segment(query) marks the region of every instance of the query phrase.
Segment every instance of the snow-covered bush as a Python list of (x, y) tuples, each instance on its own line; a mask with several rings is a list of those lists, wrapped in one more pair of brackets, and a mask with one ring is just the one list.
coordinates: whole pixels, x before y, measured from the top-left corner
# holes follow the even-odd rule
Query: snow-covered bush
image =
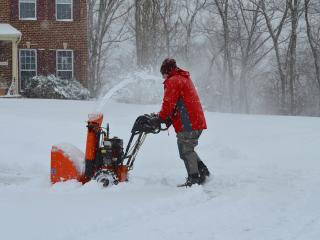
[(24, 91), (24, 96), (32, 98), (44, 98), (67, 99), (71, 99), (84, 100), (89, 98), (90, 94), (86, 88), (81, 85), (81, 83), (75, 80), (65, 80), (60, 78), (53, 75), (47, 76), (36, 76), (29, 81)]
[(161, 100), (163, 92), (163, 86), (162, 84), (163, 80), (160, 75), (155, 75), (152, 71), (146, 70), (141, 70), (121, 75), (117, 78), (110, 84), (106, 84), (104, 89), (101, 95), (101, 98), (111, 97), (115, 100), (119, 102), (139, 104), (158, 104)]

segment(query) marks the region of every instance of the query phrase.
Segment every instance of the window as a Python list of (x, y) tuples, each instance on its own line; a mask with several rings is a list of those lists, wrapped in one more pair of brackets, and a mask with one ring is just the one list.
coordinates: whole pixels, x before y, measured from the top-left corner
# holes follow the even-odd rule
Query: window
[(19, 0), (19, 18), (23, 20), (36, 20), (36, 0)]
[(32, 78), (37, 75), (37, 55), (36, 50), (32, 49), (20, 49), (19, 60), (20, 58), (19, 64), (20, 62), (20, 74), (21, 90), (24, 90)]
[(61, 78), (62, 79), (72, 79), (73, 77), (73, 51), (71, 50), (57, 50), (56, 56), (57, 68), (57, 76)]
[(56, 19), (62, 21), (72, 21), (73, 19), (73, 10), (72, 12), (73, 6), (73, 0), (56, 0)]

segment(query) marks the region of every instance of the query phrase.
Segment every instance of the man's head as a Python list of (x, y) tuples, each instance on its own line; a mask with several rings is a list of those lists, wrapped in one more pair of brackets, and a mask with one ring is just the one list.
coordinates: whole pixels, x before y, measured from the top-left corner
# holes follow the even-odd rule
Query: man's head
[(163, 61), (163, 62), (161, 66), (160, 71), (163, 77), (165, 78), (170, 74), (172, 70), (176, 69), (177, 67), (175, 59), (167, 58)]

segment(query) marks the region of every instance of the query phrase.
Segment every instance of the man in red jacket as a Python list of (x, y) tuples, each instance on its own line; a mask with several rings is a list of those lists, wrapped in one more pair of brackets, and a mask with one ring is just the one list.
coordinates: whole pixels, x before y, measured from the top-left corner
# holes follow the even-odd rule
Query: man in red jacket
[(202, 130), (207, 128), (205, 118), (199, 98), (195, 87), (192, 82), (189, 72), (183, 70), (177, 67), (175, 60), (167, 58), (163, 62), (160, 71), (164, 79), (164, 96), (161, 110), (159, 114), (160, 121), (168, 123), (172, 123), (177, 134), (177, 140), (180, 158), (184, 161), (188, 175), (185, 186), (190, 186), (194, 184), (202, 184), (207, 176), (210, 174), (208, 169), (193, 149), (198, 145), (198, 140), (202, 132)]

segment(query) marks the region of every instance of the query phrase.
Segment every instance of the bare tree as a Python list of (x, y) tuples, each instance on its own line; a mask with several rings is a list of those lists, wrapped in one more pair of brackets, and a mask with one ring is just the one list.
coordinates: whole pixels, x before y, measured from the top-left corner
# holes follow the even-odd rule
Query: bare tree
[[(317, 83), (319, 91), (319, 109), (320, 107), (320, 61), (319, 57), (320, 45), (320, 40), (319, 36), (320, 30), (319, 32), (320, 28), (319, 25), (317, 31), (318, 36), (316, 39), (316, 37), (312, 27), (309, 15), (309, 11), (311, 2), (311, 0), (305, 0), (304, 5), (305, 17), (307, 32), (308, 39), (310, 47), (312, 52), (315, 70), (315, 76)], [(316, 15), (319, 17), (319, 14)]]
[[(268, 30), (272, 40), (275, 53), (276, 57), (278, 71), (281, 83), (281, 110), (284, 114), (286, 107), (286, 81), (285, 66), (282, 61), (281, 58), (280, 46), (281, 40), (280, 42), (280, 37), (288, 16), (289, 6), (289, 2), (292, 0), (286, 0), (285, 5), (283, 9), (279, 8), (282, 6), (277, 7), (269, 3), (270, 5), (269, 9), (267, 9), (265, 1), (259, 0), (259, 2), (253, 2), (261, 6), (262, 13), (265, 19)], [(274, 25), (274, 19), (277, 14), (281, 15), (279, 23)]]
[(182, 10), (179, 15), (179, 20), (183, 27), (185, 31), (185, 35), (184, 54), (184, 59), (189, 66), (190, 62), (190, 56), (191, 40), (193, 28), (195, 24), (196, 18), (200, 11), (206, 7), (207, 0), (194, 0), (196, 1), (183, 0), (181, 4)]
[(108, 55), (108, 51), (113, 44), (118, 41), (122, 40), (125, 21), (121, 26), (115, 29), (114, 24), (116, 23), (125, 16), (126, 16), (130, 8), (125, 8), (124, 6), (125, 0), (87, 0), (88, 10), (88, 32), (89, 40), (88, 38), (89, 46), (89, 89), (92, 95), (96, 96), (102, 85), (102, 81), (101, 76), (103, 67), (106, 59)]
[(234, 74), (233, 62), (231, 54), (231, 47), (229, 19), (229, 0), (214, 0), (216, 6), (218, 10), (218, 13), (220, 17), (222, 22), (223, 32), (224, 47), (223, 50), (223, 67), (224, 81), (228, 81), (228, 95), (230, 102), (230, 106), (232, 113), (234, 110), (234, 83), (235, 79)]
[(290, 102), (290, 114), (295, 114), (295, 94), (294, 85), (297, 78), (297, 66), (296, 68), (297, 62), (296, 56), (297, 52), (297, 29), (299, 21), (300, 3), (302, 2), (299, 0), (291, 0), (288, 5), (289, 7), (290, 13), (291, 29), (290, 40), (288, 50), (288, 58), (287, 62), (289, 66), (288, 67), (289, 88)]
[(160, 39), (165, 44), (160, 44), (164, 46), (165, 50), (165, 55), (168, 56), (172, 56), (175, 52), (174, 45), (173, 47), (173, 42), (177, 39), (178, 25), (178, 11), (179, 13), (178, 7), (176, 1), (170, 0), (157, 0), (156, 3), (157, 8), (161, 23), (160, 30)]
[(250, 109), (250, 106), (248, 98), (248, 79), (250, 72), (253, 72), (256, 67), (268, 54), (273, 48), (265, 48), (265, 44), (271, 38), (265, 34), (267, 30), (263, 20), (263, 16), (261, 13), (259, 4), (253, 4), (247, 1), (241, 0), (237, 0), (237, 4), (235, 4), (232, 8), (236, 23), (237, 23), (236, 32), (236, 41), (239, 46), (240, 55), (239, 59), (240, 63), (239, 84), (239, 110), (242, 112), (249, 113)]
[(157, 54), (160, 26), (160, 19), (158, 10), (157, 5), (157, 0), (135, 0), (135, 31), (137, 63), (138, 67), (144, 67), (154, 65), (156, 61), (158, 53)]
[[(128, 39), (126, 32), (128, 28), (132, 29), (131, 37), (135, 39), (134, 43), (128, 42), (137, 51), (123, 53), (137, 56), (137, 67), (156, 66), (164, 56), (171, 56), (184, 61), (190, 68), (197, 79), (197, 85), (205, 94), (208, 106), (212, 109), (233, 112), (238, 111), (247, 113), (252, 112), (262, 112), (259, 107), (267, 108), (269, 113), (298, 114), (314, 113), (315, 99), (320, 101), (320, 4), (315, 0), (285, 0), (281, 1), (267, 0), (177, 0), (88, 0), (89, 22), (90, 39), (90, 79), (101, 79), (102, 70), (113, 53), (112, 49), (116, 46), (117, 42)], [(125, 21), (129, 18), (126, 14), (129, 8), (126, 4), (133, 3), (134, 15), (129, 16), (135, 21)], [(98, 81), (91, 85), (92, 92), (97, 91), (102, 83)], [(300, 25), (302, 13), (306, 23)], [(99, 11), (102, 7), (106, 11)], [(311, 107), (308, 111), (307, 106)]]

